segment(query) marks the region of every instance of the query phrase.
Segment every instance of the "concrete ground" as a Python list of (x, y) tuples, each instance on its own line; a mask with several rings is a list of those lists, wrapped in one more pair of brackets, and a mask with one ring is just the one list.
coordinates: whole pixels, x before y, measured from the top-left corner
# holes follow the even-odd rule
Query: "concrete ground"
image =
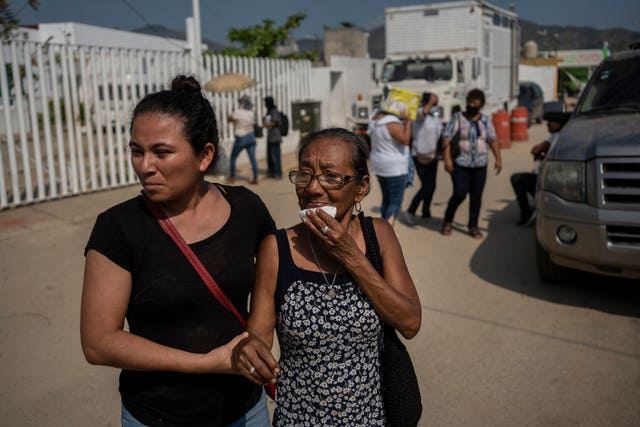
[[(568, 426), (640, 426), (640, 286), (633, 282), (579, 274), (572, 283), (557, 287), (540, 281), (535, 270), (534, 228), (515, 227), (518, 216), (509, 180), (510, 173), (531, 170), (530, 146), (546, 137), (543, 125), (529, 128), (530, 142), (516, 142), (503, 153), (504, 171), (498, 176), (490, 172), (484, 194), (480, 225), (486, 236), (476, 241), (461, 231), (446, 237), (437, 232), (452, 185), (441, 165), (432, 209), (435, 219), (412, 226), (400, 221), (395, 227), (422, 302), (424, 323), (418, 336), (408, 343), (421, 385), (424, 409), (421, 426)], [(116, 368), (90, 366), (83, 358), (79, 340), (79, 308), (83, 266), (83, 249), (97, 214), (112, 205), (136, 194), (140, 189), (134, 186), (7, 210), (0, 212), (0, 426), (119, 426), (119, 402)], [(290, 182), (265, 180), (251, 188), (262, 196), (280, 227), (297, 222), (296, 198)], [(367, 214), (378, 215), (380, 195), (374, 179), (373, 190), (362, 205)], [(456, 218), (460, 231), (467, 221), (467, 202), (459, 208)], [(250, 174), (246, 167), (239, 172), (236, 184), (244, 185)], [(413, 186), (405, 196), (405, 208), (416, 190)], [(287, 155), (284, 167), (296, 165), (292, 155)]]

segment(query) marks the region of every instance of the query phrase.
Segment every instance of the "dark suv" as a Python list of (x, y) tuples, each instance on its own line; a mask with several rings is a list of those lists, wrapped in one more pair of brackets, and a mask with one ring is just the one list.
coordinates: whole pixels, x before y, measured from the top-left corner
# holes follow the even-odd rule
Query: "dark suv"
[(564, 126), (548, 154), (540, 178), (540, 189), (537, 199), (537, 222), (536, 227), (538, 272), (545, 281), (558, 281), (564, 279), (570, 268), (602, 274), (630, 278), (640, 278), (640, 49), (616, 53), (605, 59), (597, 68), (583, 92), (575, 109)]

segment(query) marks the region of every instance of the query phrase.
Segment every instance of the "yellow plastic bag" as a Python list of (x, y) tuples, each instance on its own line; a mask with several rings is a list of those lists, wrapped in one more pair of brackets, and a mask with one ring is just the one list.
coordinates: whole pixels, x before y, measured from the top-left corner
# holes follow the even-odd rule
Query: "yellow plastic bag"
[(381, 107), (384, 111), (400, 116), (407, 110), (412, 121), (415, 120), (419, 106), (421, 97), (419, 94), (411, 91), (399, 88), (392, 88), (383, 103)]

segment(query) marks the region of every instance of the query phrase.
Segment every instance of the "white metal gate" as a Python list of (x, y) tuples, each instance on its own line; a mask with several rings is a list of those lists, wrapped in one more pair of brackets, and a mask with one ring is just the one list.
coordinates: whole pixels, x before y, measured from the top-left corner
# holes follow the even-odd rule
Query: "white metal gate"
[(87, 192), (134, 184), (137, 180), (128, 160), (129, 118), (135, 104), (146, 94), (167, 88), (172, 78), (178, 74), (193, 74), (203, 84), (214, 75), (237, 72), (252, 76), (258, 83), (256, 87), (234, 94), (207, 94), (217, 116), (221, 140), (228, 146), (233, 135), (226, 119), (237, 104), (238, 97), (245, 93), (254, 98), (259, 118), (263, 112), (262, 98), (271, 94), (281, 109), (290, 115), (291, 100), (308, 98), (310, 91), (310, 62), (273, 59), (202, 55), (203, 61), (194, 71), (190, 53), (52, 44), (14, 41), (0, 46), (0, 209)]

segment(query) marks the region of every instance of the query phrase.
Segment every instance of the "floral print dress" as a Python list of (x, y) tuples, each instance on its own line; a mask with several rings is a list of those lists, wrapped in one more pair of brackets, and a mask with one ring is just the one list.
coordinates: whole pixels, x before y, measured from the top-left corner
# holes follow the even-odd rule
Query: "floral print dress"
[[(280, 367), (282, 371), (278, 379), (276, 408), (274, 418), (274, 426), (385, 426), (385, 421), (381, 390), (380, 361), (383, 328), (381, 318), (349, 274), (338, 274), (333, 285), (327, 284), (322, 273), (300, 269), (294, 264), (285, 230), (279, 230), (276, 234), (280, 262), (276, 294), (277, 330), (281, 353)], [(333, 280), (333, 274), (326, 273), (327, 280)]]

